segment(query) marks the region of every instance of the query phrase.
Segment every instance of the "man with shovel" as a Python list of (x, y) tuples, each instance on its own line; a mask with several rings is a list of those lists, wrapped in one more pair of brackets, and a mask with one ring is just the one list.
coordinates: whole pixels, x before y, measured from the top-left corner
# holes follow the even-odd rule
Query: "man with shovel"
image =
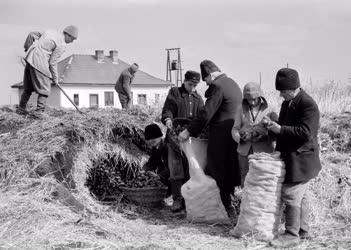
[(45, 109), (45, 104), (51, 90), (51, 83), (58, 84), (59, 80), (57, 65), (60, 58), (64, 52), (66, 43), (67, 44), (71, 43), (78, 38), (78, 28), (72, 25), (66, 27), (63, 32), (59, 32), (51, 30), (47, 30), (41, 34), (38, 32), (31, 32), (28, 36), (24, 45), (25, 50), (27, 53), (24, 59), (26, 63), (23, 82), (24, 91), (21, 97), (19, 105), (16, 111), (17, 113), (26, 115), (28, 113), (26, 107), (32, 93), (35, 92), (38, 94), (37, 107), (33, 114), (37, 117), (41, 117)]

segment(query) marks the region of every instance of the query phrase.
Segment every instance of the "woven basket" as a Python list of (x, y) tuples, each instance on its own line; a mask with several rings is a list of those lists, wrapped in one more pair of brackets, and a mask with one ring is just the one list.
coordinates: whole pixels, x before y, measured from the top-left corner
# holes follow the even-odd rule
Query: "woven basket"
[(121, 189), (126, 198), (130, 201), (137, 204), (144, 205), (149, 205), (151, 206), (160, 205), (166, 196), (168, 187), (156, 187), (136, 188), (132, 188), (122, 187)]

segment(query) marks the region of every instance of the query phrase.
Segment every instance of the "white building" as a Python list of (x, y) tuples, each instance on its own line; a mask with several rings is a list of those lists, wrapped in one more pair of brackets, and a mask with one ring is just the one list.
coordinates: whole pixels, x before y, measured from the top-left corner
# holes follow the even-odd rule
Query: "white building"
[[(79, 108), (98, 107), (110, 107), (121, 108), (118, 95), (114, 88), (117, 80), (122, 71), (130, 66), (125, 62), (118, 58), (118, 52), (114, 50), (110, 52), (109, 56), (105, 56), (103, 50), (96, 50), (94, 55), (80, 55), (74, 54), (60, 61), (58, 65), (59, 77), (60, 84), (64, 90)], [(172, 83), (163, 80), (150, 75), (140, 70), (136, 74), (131, 87), (133, 98), (133, 105), (157, 105), (162, 104), (167, 95)], [(52, 85), (51, 93), (47, 101), (47, 105), (55, 107), (59, 107), (72, 108), (73, 106), (57, 86)], [(23, 91), (23, 81), (12, 86), (12, 88), (18, 88), (19, 98)], [(33, 93), (29, 102), (35, 106), (37, 95)]]

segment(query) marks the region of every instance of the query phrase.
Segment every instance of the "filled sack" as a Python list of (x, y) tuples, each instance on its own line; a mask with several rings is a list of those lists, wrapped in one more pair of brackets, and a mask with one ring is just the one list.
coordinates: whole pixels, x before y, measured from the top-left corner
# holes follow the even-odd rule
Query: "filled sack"
[(241, 203), (240, 212), (237, 224), (231, 232), (231, 234), (237, 237), (240, 237), (244, 235), (254, 235), (258, 238), (264, 240), (272, 240), (277, 234), (282, 211), (281, 208), (281, 195), (282, 185), (285, 175), (285, 167), (284, 163), (280, 158), (280, 152), (275, 152), (270, 154), (266, 153), (255, 153), (249, 156), (249, 170), (245, 180)]
[(207, 140), (194, 138), (191, 137), (189, 140), (180, 143), (180, 147), (185, 154), (189, 163), (189, 171), (190, 179), (182, 186), (181, 191), (182, 195), (184, 198), (186, 206), (187, 219), (194, 222), (219, 223), (230, 223), (230, 221), (221, 200), (219, 190), (215, 180), (209, 176), (205, 175), (204, 170), (203, 170), (206, 164), (207, 158)]

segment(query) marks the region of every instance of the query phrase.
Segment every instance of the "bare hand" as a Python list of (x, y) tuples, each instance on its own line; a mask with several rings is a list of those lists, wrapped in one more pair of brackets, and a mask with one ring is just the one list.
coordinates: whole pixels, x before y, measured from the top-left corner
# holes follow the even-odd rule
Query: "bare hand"
[(167, 119), (165, 124), (168, 129), (172, 129), (173, 128), (173, 124), (171, 119)]
[(268, 130), (269, 130), (275, 133), (275, 134), (279, 134), (281, 129), (281, 126), (275, 122), (274, 121), (270, 121), (267, 126)]
[(186, 129), (184, 130), (180, 133), (179, 133), (178, 137), (179, 141), (183, 141), (187, 140), (190, 136), (190, 134), (188, 130)]

